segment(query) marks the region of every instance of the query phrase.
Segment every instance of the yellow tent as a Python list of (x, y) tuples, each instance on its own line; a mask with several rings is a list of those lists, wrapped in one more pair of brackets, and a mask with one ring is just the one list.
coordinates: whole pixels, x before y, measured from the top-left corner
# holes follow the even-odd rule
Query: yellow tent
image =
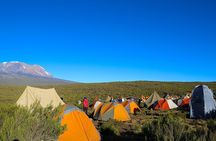
[(136, 110), (137, 111), (141, 111), (141, 110), (137, 104), (133, 101), (126, 101), (121, 104), (124, 106), (128, 113), (134, 114)]
[(108, 110), (113, 106), (113, 103), (109, 102), (111, 103), (104, 103), (102, 107), (101, 105), (100, 114), (99, 115), (100, 117)]
[(40, 105), (45, 108), (46, 107), (50, 105), (54, 108), (58, 107), (59, 105), (63, 105), (65, 104), (58, 95), (54, 88), (50, 89), (44, 89), (36, 88), (28, 86), (27, 86), (25, 90), (16, 103), (17, 105), (21, 106), (25, 106), (29, 108), (30, 108), (30, 106), (36, 102), (39, 102)]
[(62, 118), (61, 123), (62, 126), (66, 125), (66, 129), (64, 133), (63, 134), (59, 136), (59, 141), (99, 141), (101, 140), (99, 132), (97, 131), (92, 122), (84, 112), (80, 111), (77, 107), (67, 106), (64, 112), (64, 114)]
[(99, 120), (108, 121), (109, 119), (113, 119), (119, 121), (127, 121), (131, 120), (131, 119), (127, 111), (126, 110), (123, 106), (123, 105), (115, 103), (106, 103), (108, 104), (104, 104), (101, 108), (99, 118)]

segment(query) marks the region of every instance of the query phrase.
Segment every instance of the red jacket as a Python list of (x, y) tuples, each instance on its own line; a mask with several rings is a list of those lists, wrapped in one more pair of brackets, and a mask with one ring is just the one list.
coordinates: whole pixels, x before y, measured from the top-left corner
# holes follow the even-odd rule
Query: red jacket
[(88, 108), (89, 106), (89, 104), (88, 99), (84, 99), (83, 102), (83, 107)]

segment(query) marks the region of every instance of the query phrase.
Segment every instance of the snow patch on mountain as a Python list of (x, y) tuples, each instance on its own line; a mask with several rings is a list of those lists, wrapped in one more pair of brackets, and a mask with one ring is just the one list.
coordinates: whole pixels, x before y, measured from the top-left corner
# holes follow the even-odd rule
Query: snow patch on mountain
[(40, 77), (45, 77), (52, 78), (52, 75), (48, 72), (42, 67), (38, 65), (30, 65), (22, 62), (16, 61), (12, 61), (10, 62), (6, 62), (0, 63), (0, 73), (9, 74), (19, 74), (35, 76)]

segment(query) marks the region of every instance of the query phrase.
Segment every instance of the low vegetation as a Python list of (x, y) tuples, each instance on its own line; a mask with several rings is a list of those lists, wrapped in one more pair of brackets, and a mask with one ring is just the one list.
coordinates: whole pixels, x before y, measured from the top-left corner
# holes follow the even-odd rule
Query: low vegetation
[[(107, 122), (94, 121), (95, 125), (100, 132), (104, 141), (113, 140), (113, 141), (123, 139), (126, 141), (132, 140), (143, 141), (156, 141), (160, 140), (169, 141), (214, 141), (216, 137), (216, 120), (194, 120), (188, 119), (188, 111), (180, 110), (169, 111), (165, 112), (161, 111), (150, 111), (146, 109), (142, 109), (142, 111), (136, 115), (131, 115), (131, 122), (118, 122), (111, 120)], [(24, 141), (33, 140), (31, 141), (44, 140), (56, 140), (57, 138), (62, 132), (65, 129), (59, 125), (59, 120), (55, 118), (59, 111), (51, 112), (51, 108), (42, 109), (36, 105), (31, 112), (26, 109), (15, 106), (15, 103), (24, 90), (26, 86), (0, 86), (0, 140), (5, 141), (16, 139), (16, 138)], [(89, 98), (91, 103), (96, 96), (103, 100), (109, 95), (112, 95), (116, 97), (120, 96), (127, 97), (140, 97), (141, 95), (148, 96), (155, 90), (162, 96), (168, 93), (171, 95), (185, 95), (187, 92), (192, 90), (196, 85), (200, 84), (199, 82), (195, 83), (187, 83), (155, 82), (117, 82), (113, 83), (87, 84), (77, 84), (61, 86), (54, 86), (58, 94), (63, 98), (66, 103), (75, 105), (81, 108), (81, 105), (78, 105), (77, 101), (82, 99), (85, 95)], [(214, 91), (216, 91), (216, 83), (204, 83), (207, 85)], [(43, 88), (49, 88), (53, 86), (39, 86)]]
[[(167, 93), (173, 95), (185, 95), (188, 91), (191, 92), (193, 88), (197, 85), (201, 84), (205, 84), (209, 86), (213, 91), (216, 91), (216, 82), (203, 83), (199, 82), (158, 82), (142, 81), (138, 81), (136, 82), (124, 82), (104, 83), (86, 84), (82, 83), (69, 85), (49, 86), (40, 86), (38, 87), (45, 88), (49, 88), (54, 87), (59, 95), (64, 98), (64, 101), (69, 104), (73, 104), (76, 105), (78, 100), (80, 100), (85, 96), (87, 96), (90, 100), (91, 101), (96, 97), (94, 96), (99, 96), (100, 99), (104, 100), (109, 95), (111, 95), (115, 97), (121, 96), (126, 97), (139, 97), (142, 95), (147, 96), (151, 95), (154, 91), (156, 91), (162, 96), (166, 95)], [(19, 97), (23, 92), (25, 88), (25, 86), (0, 86), (0, 103), (15, 103)]]
[[(133, 140), (138, 141), (215, 141), (216, 134), (216, 121), (212, 119), (208, 120), (194, 120), (185, 118), (185, 116), (178, 116), (180, 115), (187, 114), (179, 111), (150, 111), (141, 112), (141, 113), (137, 115), (131, 115), (133, 121), (127, 122), (119, 122), (111, 120), (107, 122), (100, 121), (95, 124), (101, 133), (104, 141), (108, 141), (110, 140), (117, 141), (121, 140), (129, 141)], [(146, 112), (147, 114), (143, 116)]]
[(15, 140), (24, 141), (43, 141), (41, 140), (52, 141), (57, 140), (59, 135), (63, 132), (65, 127), (61, 127), (59, 120), (59, 114), (60, 112), (58, 108), (53, 111), (52, 107), (44, 108), (46, 109), (41, 108), (38, 104), (35, 104), (31, 109), (31, 110), (25, 108), (19, 107), (17, 107), (13, 105), (7, 106), (1, 105), (0, 108), (0, 140), (3, 141), (11, 141)]

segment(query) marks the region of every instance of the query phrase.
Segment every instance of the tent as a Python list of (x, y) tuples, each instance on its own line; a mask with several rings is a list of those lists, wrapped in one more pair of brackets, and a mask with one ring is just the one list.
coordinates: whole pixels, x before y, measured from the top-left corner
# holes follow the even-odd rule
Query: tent
[(110, 103), (102, 103), (99, 105), (97, 107), (94, 111), (92, 117), (93, 115), (93, 119), (98, 120), (99, 118), (100, 117), (109, 109), (111, 108), (113, 103), (109, 102)]
[(191, 98), (189, 97), (184, 97), (184, 98), (179, 106), (182, 107), (189, 106), (189, 105)]
[(168, 99), (161, 98), (158, 102), (154, 108), (156, 110), (168, 110), (173, 109), (178, 107), (171, 99), (167, 100)]
[(108, 95), (105, 101), (105, 103), (107, 103), (111, 101), (111, 97), (109, 96)]
[(101, 108), (103, 105), (104, 104), (100, 102), (97, 107), (95, 107), (94, 111), (92, 116), (94, 117), (92, 118), (97, 120), (99, 117), (99, 113), (100, 115)]
[(149, 108), (155, 104), (155, 103), (161, 99), (157, 92), (155, 91), (147, 100), (145, 103), (147, 106)]
[(181, 106), (181, 105), (183, 101), (183, 99), (181, 97), (179, 100), (178, 98), (177, 105), (180, 106)]
[(26, 107), (30, 108), (30, 106), (36, 102), (39, 102), (40, 105), (45, 108), (46, 107), (50, 105), (54, 108), (58, 107), (59, 105), (63, 105), (65, 104), (58, 95), (55, 89), (54, 88), (50, 89), (46, 89), (36, 88), (28, 86), (27, 86), (25, 90), (16, 103), (17, 105), (22, 106), (28, 106)]
[(190, 104), (190, 117), (193, 118), (208, 118), (215, 117), (216, 107), (216, 101), (214, 100), (213, 93), (206, 85), (199, 85), (198, 87), (197, 85), (193, 91)]
[(129, 114), (130, 113), (133, 114), (137, 111), (141, 111), (141, 110), (137, 104), (133, 101), (126, 101), (122, 103), (121, 103), (125, 108)]
[(61, 124), (62, 126), (66, 125), (66, 128), (63, 134), (59, 136), (59, 137), (58, 141), (95, 141), (99, 141), (101, 140), (99, 132), (97, 131), (92, 122), (85, 113), (74, 106), (66, 106), (63, 116), (61, 120)]
[(97, 109), (98, 106), (103, 105), (103, 103), (99, 101), (96, 101), (93, 107), (94, 110)]
[(101, 107), (99, 116), (99, 120), (108, 121), (109, 119), (113, 119), (119, 121), (127, 121), (131, 120), (129, 115), (125, 108), (124, 108), (122, 104), (114, 103), (109, 103), (105, 104)]

